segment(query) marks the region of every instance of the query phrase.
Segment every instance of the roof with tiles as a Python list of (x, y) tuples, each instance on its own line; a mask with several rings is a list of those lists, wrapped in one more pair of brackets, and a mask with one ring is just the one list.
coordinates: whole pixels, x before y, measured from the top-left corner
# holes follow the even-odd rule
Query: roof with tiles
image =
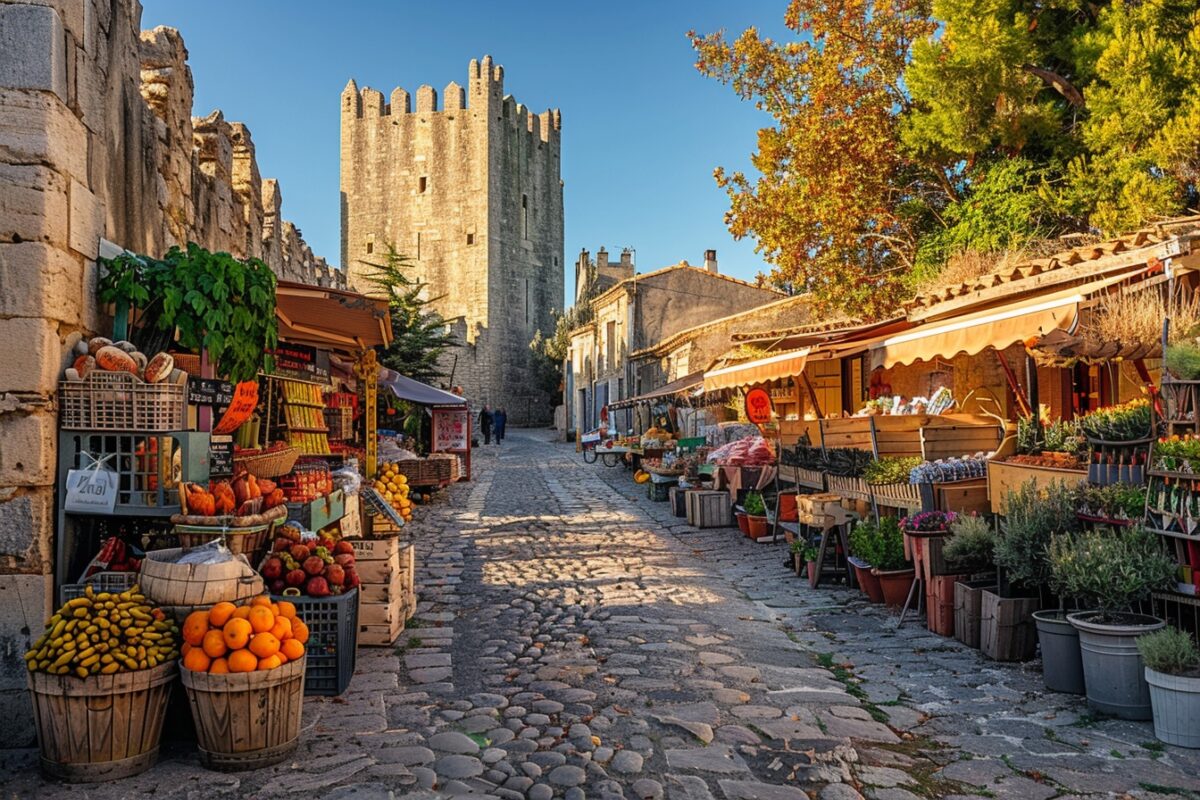
[[(984, 302), (991, 299), (1092, 277), (1097, 272), (1136, 264), (1155, 256), (1155, 248), (1178, 236), (1190, 236), (1200, 232), (1200, 214), (1158, 222), (1122, 236), (1107, 241), (1077, 246), (1046, 257), (1034, 259), (986, 273), (972, 280), (942, 286), (933, 291), (921, 293), (904, 305), (909, 316), (923, 318), (937, 314), (940, 307), (962, 307), (964, 301), (977, 300)], [(1089, 270), (1087, 265), (1095, 265), (1096, 271)]]
[(765, 286), (761, 286), (717, 272), (710, 271), (701, 266), (692, 265), (685, 260), (677, 264), (671, 265), (646, 273), (625, 279), (593, 298), (590, 302), (594, 305), (608, 299), (610, 295), (625, 287), (678, 270), (686, 269), (691, 270), (717, 280), (721, 280), (747, 287), (773, 293), (780, 297), (784, 297), (783, 293)]
[[(738, 313), (697, 325), (679, 332), (659, 342), (630, 354), (631, 360), (649, 356), (664, 355), (676, 347), (709, 330), (742, 320), (748, 320), (795, 306), (798, 314), (807, 314), (807, 309), (810, 299), (807, 295), (796, 295), (781, 298)], [(744, 335), (755, 338), (765, 337), (770, 334), (749, 333)], [(740, 334), (731, 334), (734, 338)]]

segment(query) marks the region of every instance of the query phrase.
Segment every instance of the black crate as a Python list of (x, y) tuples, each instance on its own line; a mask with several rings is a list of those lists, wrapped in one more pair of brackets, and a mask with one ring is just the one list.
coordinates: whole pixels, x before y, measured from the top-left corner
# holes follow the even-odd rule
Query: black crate
[(306, 695), (336, 696), (346, 691), (356, 666), (357, 626), (359, 592), (356, 588), (342, 594), (322, 598), (273, 595), (274, 600), (287, 600), (295, 605), (298, 618), (309, 628), (309, 639), (306, 646), (307, 662), (304, 687)]

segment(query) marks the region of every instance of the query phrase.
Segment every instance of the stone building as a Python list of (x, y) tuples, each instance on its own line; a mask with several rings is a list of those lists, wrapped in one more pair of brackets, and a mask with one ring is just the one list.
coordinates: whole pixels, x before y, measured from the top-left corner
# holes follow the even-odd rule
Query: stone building
[(349, 82), (341, 97), (342, 262), (358, 290), (369, 290), (361, 277), (383, 259), (389, 245), (411, 259), (438, 312), (449, 321), (461, 344), (449, 352), (443, 365), (450, 383), (461, 385), (471, 401), (507, 407), (510, 423), (542, 422), (548, 419), (548, 409), (535, 406), (529, 344), (536, 332), (553, 333), (555, 313), (563, 308), (563, 188), (560, 176), (560, 113), (556, 110), (535, 114), (503, 92), (503, 69), (488, 57), (470, 62), (466, 88), (452, 82), (445, 88), (440, 105), (436, 89), (421, 85), (414, 99), (403, 89), (394, 89), (387, 101), (381, 92)]
[(623, 249), (617, 263), (610, 263), (606, 249), (602, 245), (597, 252), (594, 259), (586, 249), (582, 249), (575, 265), (575, 304), (580, 304), (586, 298), (595, 296), (605, 291), (623, 280), (634, 277), (635, 271), (633, 252), (630, 248)]
[(279, 186), (261, 179), (249, 130), (215, 112), (199, 119), (192, 116), (193, 84), (182, 36), (170, 28), (140, 31), (141, 6), (138, 0), (5, 0), (0, 7), (0, 335), (9, 345), (0, 351), (0, 717), (6, 721), (4, 744), (25, 746), (33, 734), (21, 655), (45, 620), (51, 599), (55, 546), (56, 386), (79, 338), (112, 331), (96, 301), (97, 256), (102, 238), (133, 251), (160, 256), (172, 245), (194, 241), (210, 249), (266, 259), (281, 277), (326, 284), (342, 283), (341, 273), (314, 256), (295, 226), (281, 219)]
[(715, 250), (707, 250), (703, 267), (691, 266), (687, 261), (642, 275), (628, 276), (592, 298), (590, 321), (572, 331), (564, 391), (568, 428), (582, 432), (596, 427), (602, 407), (613, 401), (633, 397), (658, 385), (644, 385), (629, 355), (703, 322), (725, 317), (781, 299), (779, 292), (719, 274)]

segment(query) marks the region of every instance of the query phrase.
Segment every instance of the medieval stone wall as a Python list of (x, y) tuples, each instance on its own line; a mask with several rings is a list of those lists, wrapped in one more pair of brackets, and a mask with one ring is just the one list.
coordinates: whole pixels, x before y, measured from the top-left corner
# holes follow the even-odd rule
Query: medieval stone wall
[(413, 262), (416, 276), (429, 285), (428, 294), (461, 342), (442, 364), (473, 402), (506, 407), (513, 423), (529, 422), (531, 380), (529, 343), (539, 329), (546, 335), (553, 331), (553, 312), (561, 311), (563, 288), (563, 206), (560, 173), (560, 118), (557, 110), (535, 115), (503, 93), (503, 69), (487, 57), (470, 63), (466, 89), (454, 82), (445, 88), (440, 106), (436, 89), (420, 86), (414, 99), (405, 89), (395, 89), (386, 102), (382, 92), (349, 82), (341, 97), (342, 262), (359, 291), (367, 289), (361, 277), (384, 258), (389, 244)]
[(6, 719), (5, 745), (25, 745), (32, 734), (21, 654), (44, 622), (51, 598), (55, 534), (56, 387), (72, 346), (81, 337), (109, 331), (95, 298), (96, 262), (101, 237), (136, 252), (160, 256), (172, 245), (191, 241), (240, 256), (263, 256), (283, 278), (337, 284), (343, 275), (312, 254), (295, 227), (279, 219), (279, 187), (260, 179), (249, 130), (215, 112), (203, 118), (191, 117), (193, 86), (182, 36), (167, 27), (141, 32), (139, 0), (0, 0), (0, 339), (8, 344), (0, 350), (0, 718)]

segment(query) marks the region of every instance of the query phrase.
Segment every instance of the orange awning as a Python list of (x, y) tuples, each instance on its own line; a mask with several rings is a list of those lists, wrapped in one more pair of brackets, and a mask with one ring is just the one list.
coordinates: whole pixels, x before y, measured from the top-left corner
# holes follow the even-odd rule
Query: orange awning
[(754, 385), (780, 379), (799, 375), (803, 372), (810, 349), (805, 348), (776, 354), (766, 357), (706, 372), (703, 377), (704, 391), (709, 392), (723, 389)]

